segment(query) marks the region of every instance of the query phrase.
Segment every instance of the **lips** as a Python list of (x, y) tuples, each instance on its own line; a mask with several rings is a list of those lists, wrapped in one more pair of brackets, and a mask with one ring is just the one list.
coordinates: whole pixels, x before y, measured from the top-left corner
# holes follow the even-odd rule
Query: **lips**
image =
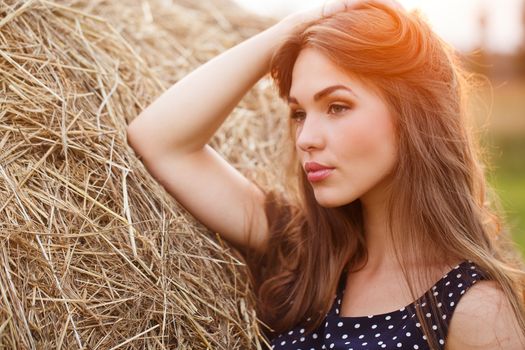
[(324, 166), (324, 165), (314, 162), (306, 162), (304, 166), (304, 168), (307, 173), (314, 172), (331, 169), (335, 169), (332, 167)]
[(310, 182), (317, 182), (323, 180), (329, 176), (332, 172), (334, 168), (333, 167), (329, 167), (318, 163), (312, 162), (307, 162), (304, 167), (306, 172), (307, 172), (307, 177)]

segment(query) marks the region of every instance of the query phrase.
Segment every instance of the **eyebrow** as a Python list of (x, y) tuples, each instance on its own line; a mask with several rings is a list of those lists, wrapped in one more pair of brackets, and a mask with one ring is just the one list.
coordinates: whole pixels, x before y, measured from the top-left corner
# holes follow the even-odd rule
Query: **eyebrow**
[[(314, 95), (314, 101), (317, 101), (330, 94), (338, 90), (344, 90), (349, 92), (355, 96), (356, 96), (352, 89), (344, 85), (334, 85), (323, 89), (318, 92)], [(297, 98), (289, 96), (287, 100), (289, 104), (292, 103), (298, 104)]]

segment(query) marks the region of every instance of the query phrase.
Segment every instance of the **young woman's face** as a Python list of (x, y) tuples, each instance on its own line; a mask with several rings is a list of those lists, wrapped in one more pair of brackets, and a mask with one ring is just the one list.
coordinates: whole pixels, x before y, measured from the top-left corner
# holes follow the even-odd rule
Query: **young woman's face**
[(384, 101), (370, 88), (357, 79), (350, 76), (335, 65), (324, 55), (312, 48), (308, 48), (301, 51), (294, 66), (289, 100), (292, 122), (296, 129), (295, 136), (296, 150), (304, 170), (318, 170), (307, 162), (315, 162), (331, 169), (307, 172), (318, 203), (324, 207), (334, 207), (347, 204), (359, 198), (366, 201), (367, 197), (375, 201), (380, 201), (386, 193), (390, 175), (396, 160), (396, 145), (394, 132), (393, 119)]

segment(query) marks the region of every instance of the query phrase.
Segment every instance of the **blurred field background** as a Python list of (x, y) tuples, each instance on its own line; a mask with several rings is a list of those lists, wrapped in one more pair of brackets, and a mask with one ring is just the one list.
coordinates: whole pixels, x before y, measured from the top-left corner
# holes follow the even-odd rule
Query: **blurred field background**
[[(488, 158), (488, 174), (489, 181), (500, 197), (504, 211), (514, 239), (525, 257), (525, 0), (502, 0), (498, 1), (480, 0), (397, 0), (408, 9), (418, 9), (426, 16), (436, 32), (455, 47), (464, 55), (467, 70), (481, 74), (488, 78), (488, 85), (479, 89), (479, 97), (474, 108), (476, 112), (474, 118), (478, 132)], [(291, 0), (284, 2), (280, 0), (235, 0), (242, 6), (263, 16), (282, 17), (291, 12), (321, 4), (324, 0)]]
[[(485, 132), (482, 141), (489, 152), (491, 169), (489, 180), (500, 197), (507, 216), (507, 220), (515, 240), (520, 247), (523, 255), (525, 256), (525, 73), (525, 53), (522, 52), (520, 62), (515, 69), (521, 69), (521, 75), (516, 74), (514, 79), (503, 82), (501, 86), (493, 85), (493, 106), (490, 116), (488, 128)], [(507, 59), (495, 56), (491, 58), (496, 66), (501, 64)], [(498, 82), (500, 77), (492, 77), (493, 82)]]
[[(520, 19), (517, 33), (521, 41), (510, 51), (508, 47), (504, 52), (493, 49), (490, 44), (491, 30), (490, 23), (490, 9), (482, 5), (477, 15), (479, 46), (475, 52), (466, 54), (471, 70), (480, 73), (489, 78), (490, 85), (479, 93), (486, 98), (488, 115), (485, 122), (478, 123), (482, 136), (481, 140), (489, 153), (490, 166), (489, 179), (496, 192), (500, 196), (507, 220), (513, 236), (520, 248), (523, 256), (525, 256), (525, 0), (520, 0), (520, 6), (515, 8)], [(483, 121), (483, 113), (480, 112), (479, 121)]]

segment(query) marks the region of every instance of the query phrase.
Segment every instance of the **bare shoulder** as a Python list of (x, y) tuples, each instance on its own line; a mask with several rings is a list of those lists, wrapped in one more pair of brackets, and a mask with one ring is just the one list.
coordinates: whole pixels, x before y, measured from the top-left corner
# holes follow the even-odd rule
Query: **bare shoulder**
[(525, 349), (525, 338), (524, 331), (519, 329), (518, 322), (514, 314), (510, 303), (503, 292), (494, 281), (479, 281), (470, 288), (461, 299), (456, 308), (450, 323), (446, 345), (446, 350), (470, 350), (495, 349), (516, 350)]

